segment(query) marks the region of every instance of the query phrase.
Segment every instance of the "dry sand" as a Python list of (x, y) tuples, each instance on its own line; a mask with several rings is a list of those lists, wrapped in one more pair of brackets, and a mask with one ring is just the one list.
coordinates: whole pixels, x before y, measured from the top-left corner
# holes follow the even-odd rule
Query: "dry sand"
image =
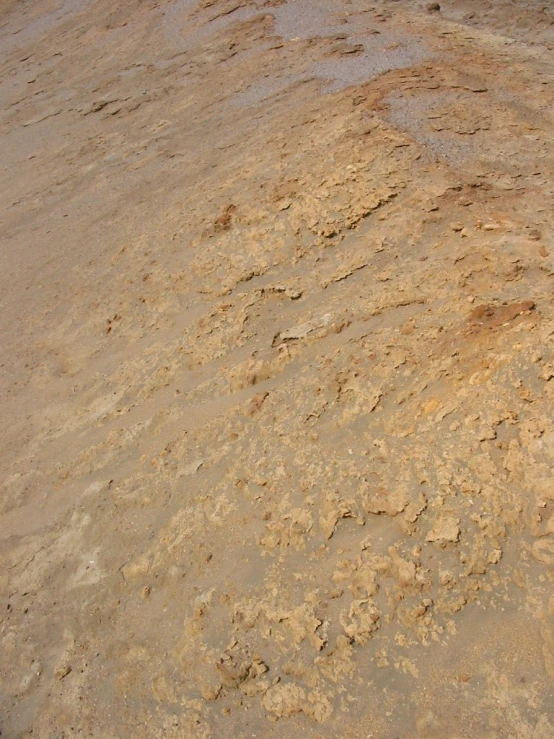
[(2, 173), (0, 525), (0, 727), (3, 738), (315, 739), (550, 739), (554, 734), (554, 291), (554, 6), (546, 1), (447, 0), (435, 11), (424, 2), (193, 0), (3, 0), (0, 4)]

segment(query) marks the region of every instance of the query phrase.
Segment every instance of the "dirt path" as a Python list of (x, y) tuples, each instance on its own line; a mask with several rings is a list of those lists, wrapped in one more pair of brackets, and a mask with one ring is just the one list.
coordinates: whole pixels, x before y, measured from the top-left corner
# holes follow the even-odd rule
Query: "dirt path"
[(0, 2), (2, 168), (0, 194), (3, 268), (0, 272), (0, 483), (0, 729), (2, 737), (215, 739), (366, 738), (550, 739), (554, 734), (554, 427), (553, 340), (554, 10), (545, 2), (449, 0), (433, 11), (423, 2), (188, 0), (45, 0)]

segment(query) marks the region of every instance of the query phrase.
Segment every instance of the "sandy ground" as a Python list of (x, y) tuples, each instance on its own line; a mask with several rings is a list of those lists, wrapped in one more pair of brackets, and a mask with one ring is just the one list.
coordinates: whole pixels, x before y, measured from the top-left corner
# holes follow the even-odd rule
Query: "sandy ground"
[(554, 6), (546, 1), (448, 0), (432, 11), (425, 2), (206, 0), (1, 0), (2, 266), (0, 273), (0, 481), (0, 727), (3, 739), (146, 738), (549, 739), (554, 735), (554, 321)]

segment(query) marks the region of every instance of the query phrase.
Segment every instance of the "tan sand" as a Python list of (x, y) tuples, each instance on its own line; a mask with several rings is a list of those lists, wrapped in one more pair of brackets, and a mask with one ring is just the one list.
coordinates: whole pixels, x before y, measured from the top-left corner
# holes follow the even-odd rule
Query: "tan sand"
[(450, 0), (429, 11), (426, 2), (206, 0), (6, 0), (0, 2), (2, 185), (0, 508), (0, 728), (3, 738), (324, 739), (550, 739), (554, 734), (554, 301), (553, 177), (554, 173), (554, 6), (544, 2)]

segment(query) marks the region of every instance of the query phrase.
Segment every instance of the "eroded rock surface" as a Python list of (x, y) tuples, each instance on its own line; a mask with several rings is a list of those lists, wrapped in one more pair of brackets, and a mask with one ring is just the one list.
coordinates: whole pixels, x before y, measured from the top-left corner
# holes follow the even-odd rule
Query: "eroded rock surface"
[(0, 547), (3, 608), (0, 618), (0, 728), (7, 737), (298, 737), (550, 737), (554, 735), (552, 684), (554, 676), (554, 415), (552, 178), (554, 173), (554, 16), (546, 3), (451, 0), (428, 10), (429, 3), (229, 0), (47, 2), (1, 4), (3, 162), (1, 207), (3, 216)]

